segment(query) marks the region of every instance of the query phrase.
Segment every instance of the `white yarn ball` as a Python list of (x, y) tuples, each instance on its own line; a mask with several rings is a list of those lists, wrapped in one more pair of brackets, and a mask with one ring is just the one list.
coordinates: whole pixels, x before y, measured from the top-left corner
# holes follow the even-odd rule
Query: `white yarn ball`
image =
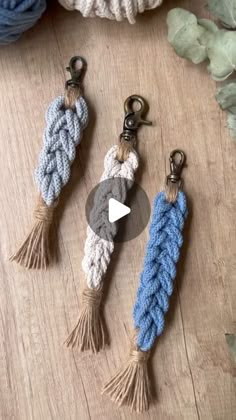
[(131, 24), (135, 23), (135, 17), (138, 13), (142, 13), (146, 10), (154, 9), (162, 4), (162, 0), (74, 0), (59, 0), (62, 6), (69, 10), (79, 10), (84, 17), (93, 17), (97, 16), (114, 20), (121, 21), (126, 17)]

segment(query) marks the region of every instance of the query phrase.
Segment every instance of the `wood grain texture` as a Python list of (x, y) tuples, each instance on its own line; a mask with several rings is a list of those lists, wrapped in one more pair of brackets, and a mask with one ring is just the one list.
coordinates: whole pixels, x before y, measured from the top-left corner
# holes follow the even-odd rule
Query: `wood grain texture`
[[(135, 26), (96, 19), (83, 19), (77, 12), (67, 12), (54, 2), (40, 22), (17, 42), (0, 50), (0, 109), (1, 219), (0, 312), (0, 418), (19, 420), (94, 420), (142, 419), (169, 420), (232, 420), (236, 418), (235, 369), (227, 351), (224, 334), (235, 331), (236, 271), (236, 238), (235, 205), (236, 147), (229, 137), (224, 114), (220, 110), (215, 100), (216, 84), (208, 76), (204, 65), (194, 66), (177, 57), (167, 41), (166, 16), (168, 10), (178, 4), (206, 17), (205, 1), (167, 1), (161, 9), (140, 16)], [(136, 178), (152, 201), (162, 185), (168, 169), (169, 152), (177, 146), (187, 153), (188, 167), (184, 172), (185, 188), (189, 199), (190, 213), (185, 234), (185, 242), (165, 332), (158, 341), (151, 360), (157, 400), (148, 413), (141, 415), (131, 414), (127, 408), (117, 409), (106, 396), (99, 395), (102, 385), (125, 359), (132, 327), (132, 311), (148, 234), (148, 228), (136, 239), (116, 247), (106, 280), (107, 284), (104, 308), (111, 339), (111, 346), (96, 356), (71, 351), (63, 347), (63, 342), (77, 318), (84, 279), (81, 263), (86, 232), (85, 203), (88, 194), (98, 181), (103, 169), (103, 158), (109, 147), (116, 142), (123, 124), (123, 104), (126, 97), (137, 92), (147, 98), (150, 106), (149, 119), (155, 123), (153, 127), (144, 127), (140, 130), (138, 147), (142, 164)], [(30, 226), (37, 193), (32, 177), (41, 146), (45, 110), (52, 99), (62, 91), (66, 76), (65, 69), (70, 57), (79, 53), (88, 59), (88, 69), (85, 79), (85, 93), (90, 105), (90, 121), (73, 167), (71, 183), (64, 189), (57, 214), (58, 262), (45, 273), (29, 272), (8, 261), (9, 256), (24, 237)]]

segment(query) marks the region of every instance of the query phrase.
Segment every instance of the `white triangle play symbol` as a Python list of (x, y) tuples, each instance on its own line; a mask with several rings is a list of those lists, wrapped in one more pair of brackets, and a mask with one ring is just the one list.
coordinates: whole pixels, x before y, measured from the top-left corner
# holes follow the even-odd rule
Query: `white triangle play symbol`
[(109, 205), (108, 218), (110, 223), (116, 222), (118, 220), (129, 214), (131, 211), (131, 209), (127, 206), (121, 203), (115, 199), (114, 198), (110, 198), (112, 199), (109, 199)]

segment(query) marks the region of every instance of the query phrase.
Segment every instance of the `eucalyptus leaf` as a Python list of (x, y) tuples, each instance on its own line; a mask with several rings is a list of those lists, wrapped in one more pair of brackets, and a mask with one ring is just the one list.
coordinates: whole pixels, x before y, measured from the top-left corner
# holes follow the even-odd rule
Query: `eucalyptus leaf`
[[(168, 39), (175, 51), (180, 56), (197, 64), (209, 59), (208, 70), (214, 80), (219, 81), (223, 81), (229, 77), (236, 69), (236, 31), (228, 31), (224, 29), (220, 30), (214, 22), (207, 19), (199, 19), (192, 13), (180, 8), (175, 8), (170, 11), (167, 16), (168, 32)], [(232, 137), (236, 142), (236, 81), (222, 87), (217, 93), (216, 98), (222, 109), (227, 111), (227, 124)], [(236, 0), (232, 1), (224, 1), (209, 0), (209, 6), (210, 10), (215, 11), (216, 16), (220, 17), (227, 26), (231, 25), (236, 25)]]
[(209, 11), (215, 15), (222, 23), (226, 28), (230, 28), (235, 29), (236, 27), (236, 0), (208, 0), (208, 7)]
[(227, 114), (227, 125), (230, 131), (231, 136), (235, 142), (236, 140), (236, 82), (232, 82), (227, 84), (219, 89), (216, 95), (216, 99), (222, 109), (228, 111)]
[(210, 61), (208, 68), (208, 70), (211, 74), (214, 80), (218, 81), (222, 81), (226, 79), (235, 71), (236, 67), (236, 32), (232, 32), (224, 30), (220, 30), (215, 33), (213, 38), (211, 37), (207, 45), (207, 54)]
[(230, 131), (230, 134), (234, 142), (235, 141), (236, 143), (236, 115), (232, 114), (233, 113), (228, 113), (227, 120), (227, 125)]
[(197, 64), (202, 62), (208, 58), (209, 60), (208, 70), (214, 80), (218, 81), (222, 81), (228, 78), (236, 69), (236, 32), (231, 31), (221, 30), (215, 25), (215, 23), (207, 19), (197, 19), (195, 15), (181, 8), (175, 8), (170, 11), (167, 16), (168, 32), (168, 39), (178, 55), (189, 60)]
[(208, 58), (207, 46), (212, 42), (214, 42), (215, 36), (216, 33), (220, 31), (216, 24), (212, 21), (208, 19), (198, 19), (198, 24), (205, 29), (200, 38), (200, 41), (202, 45), (206, 46), (206, 50), (207, 56)]
[(220, 106), (223, 110), (226, 110), (236, 115), (236, 82), (232, 82), (225, 85), (219, 89), (216, 95), (216, 99)]
[(215, 33), (219, 31), (219, 29), (217, 25), (212, 21), (208, 19), (202, 18), (203, 19), (198, 19), (198, 24), (200, 25), (208, 31), (210, 31), (210, 33)]
[(200, 63), (207, 59), (206, 46), (201, 44), (201, 37), (206, 34), (206, 29), (199, 25), (197, 19), (195, 15), (183, 9), (179, 8), (174, 8), (169, 12), (167, 17), (168, 33), (168, 40), (171, 44), (179, 56), (187, 59), (191, 61), (196, 64)]
[(236, 364), (236, 335), (234, 334), (225, 334), (225, 336), (228, 347), (230, 353), (233, 358), (233, 359)]

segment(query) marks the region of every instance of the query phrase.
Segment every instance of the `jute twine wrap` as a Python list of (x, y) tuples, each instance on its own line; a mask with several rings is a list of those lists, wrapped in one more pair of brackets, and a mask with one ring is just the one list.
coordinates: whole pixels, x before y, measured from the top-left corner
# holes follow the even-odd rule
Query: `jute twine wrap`
[(175, 203), (176, 201), (179, 189), (179, 185), (178, 183), (170, 182), (166, 182), (165, 187), (166, 200), (170, 203)]
[(82, 96), (79, 86), (67, 86), (64, 97), (58, 97), (50, 104), (47, 114), (47, 125), (44, 135), (44, 146), (41, 153), (38, 167), (36, 173), (36, 178), (40, 193), (40, 198), (34, 213), (35, 223), (30, 233), (20, 248), (9, 260), (15, 261), (28, 269), (46, 269), (51, 260), (50, 245), (50, 230), (53, 223), (54, 211), (58, 203), (58, 197), (62, 188), (68, 181), (70, 174), (70, 167), (75, 157), (75, 149), (81, 138), (83, 128), (87, 125), (88, 113), (86, 103)]
[(53, 215), (55, 206), (48, 207), (44, 202), (40, 196), (39, 199), (38, 204), (34, 212), (35, 223), (30, 233), (20, 248), (12, 258), (10, 259), (15, 261), (23, 266), (28, 269), (34, 268), (39, 269), (45, 269), (49, 263), (50, 257), (49, 236), (49, 232), (51, 224), (53, 220)]
[(118, 146), (117, 156), (117, 160), (120, 162), (123, 162), (127, 160), (129, 155), (133, 150), (134, 152), (134, 147), (133, 149), (134, 144), (130, 141), (129, 142), (122, 139), (121, 140)]
[(77, 347), (79, 351), (83, 351), (90, 350), (95, 353), (105, 346), (106, 338), (104, 327), (100, 313), (100, 307), (102, 295), (102, 290), (92, 289), (87, 288), (83, 291), (82, 298), (82, 307), (80, 316), (76, 325), (74, 329), (66, 341), (66, 345), (72, 347)]
[(113, 402), (120, 406), (126, 405), (130, 407), (132, 411), (140, 412), (147, 411), (152, 397), (150, 383), (148, 373), (148, 360), (151, 352), (142, 352), (137, 346), (134, 339), (131, 345), (129, 357), (124, 365), (103, 388), (102, 393), (108, 394)]

